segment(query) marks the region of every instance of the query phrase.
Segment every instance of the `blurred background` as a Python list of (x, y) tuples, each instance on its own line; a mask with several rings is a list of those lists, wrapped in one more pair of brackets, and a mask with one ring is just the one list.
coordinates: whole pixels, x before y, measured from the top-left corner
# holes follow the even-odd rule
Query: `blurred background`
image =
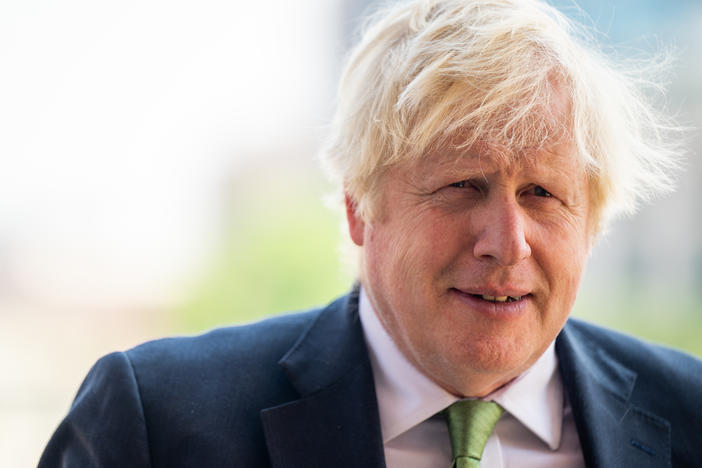
[[(197, 333), (216, 326), (250, 321), (266, 315), (323, 304), (348, 290), (353, 280), (338, 261), (342, 218), (322, 201), (333, 188), (326, 182), (315, 158), (332, 112), (335, 88), (344, 54), (355, 37), (358, 19), (374, 2), (360, 0), (240, 1), (125, 0), (118, 2), (24, 0), (0, 3), (0, 392), (0, 467), (34, 466), (45, 443), (66, 411), (85, 373), (100, 355), (164, 335)], [(679, 58), (671, 75), (667, 105), (681, 123), (690, 127), (690, 153), (676, 193), (643, 208), (636, 218), (619, 221), (595, 249), (574, 314), (579, 316), (702, 356), (702, 302), (695, 294), (702, 289), (702, 164), (700, 160), (702, 112), (702, 6), (698, 1), (619, 0), (570, 2), (553, 0), (565, 13), (598, 28), (600, 41), (623, 57), (673, 49)]]

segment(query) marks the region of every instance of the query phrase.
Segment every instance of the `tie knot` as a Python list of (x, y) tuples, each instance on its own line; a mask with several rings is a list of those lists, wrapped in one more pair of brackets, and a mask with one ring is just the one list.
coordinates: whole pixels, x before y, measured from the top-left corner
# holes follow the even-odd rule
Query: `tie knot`
[[(454, 460), (452, 466), (478, 466), (486, 443), (496, 424), (503, 412), (503, 408), (494, 402), (487, 402), (479, 400), (461, 400), (451, 405), (445, 410), (445, 414), (449, 430)], [(462, 459), (466, 459), (471, 464), (461, 463)]]

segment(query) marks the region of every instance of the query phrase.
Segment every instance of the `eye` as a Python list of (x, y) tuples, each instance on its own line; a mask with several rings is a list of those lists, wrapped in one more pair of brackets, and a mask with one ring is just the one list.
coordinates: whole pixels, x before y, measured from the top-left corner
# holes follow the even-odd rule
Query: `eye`
[(533, 184), (533, 185), (528, 186), (521, 192), (521, 196), (526, 197), (525, 200), (532, 200), (532, 202), (540, 204), (558, 200), (559, 199), (550, 192), (540, 185)]
[(459, 201), (473, 200), (482, 195), (483, 191), (479, 183), (472, 179), (465, 179), (443, 185), (437, 192), (445, 200), (449, 199)]
[(460, 181), (448, 184), (448, 187), (452, 188), (469, 189), (475, 190), (482, 193), (482, 187), (480, 183), (475, 180), (471, 179), (466, 179)]
[(546, 190), (542, 187), (537, 185), (533, 187), (533, 194), (538, 197), (552, 197), (552, 194)]

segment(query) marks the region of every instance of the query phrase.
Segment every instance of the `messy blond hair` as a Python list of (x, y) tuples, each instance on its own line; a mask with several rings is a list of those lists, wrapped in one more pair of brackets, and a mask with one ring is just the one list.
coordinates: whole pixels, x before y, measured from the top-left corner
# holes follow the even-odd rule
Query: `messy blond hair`
[[(619, 69), (594, 47), (586, 35), (554, 8), (535, 0), (414, 0), (386, 8), (374, 15), (358, 45), (352, 50), (340, 82), (337, 106), (328, 143), (321, 154), (328, 169), (347, 193), (364, 219), (374, 216), (380, 176), (392, 165), (421, 158), (435, 145), (453, 144), (465, 149), (478, 142), (496, 142), (514, 155), (546, 144), (566, 135), (574, 141), (577, 155), (589, 176), (593, 210), (593, 229), (597, 232), (615, 215), (634, 212), (640, 201), (672, 188), (671, 170), (681, 150), (673, 136), (679, 130), (654, 110), (641, 90), (642, 81)], [(554, 116), (548, 111), (555, 88), (567, 94), (568, 116)]]

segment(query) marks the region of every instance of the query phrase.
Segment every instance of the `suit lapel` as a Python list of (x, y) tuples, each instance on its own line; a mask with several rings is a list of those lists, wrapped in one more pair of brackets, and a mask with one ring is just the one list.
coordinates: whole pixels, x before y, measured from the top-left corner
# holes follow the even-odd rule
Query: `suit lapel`
[(572, 410), (586, 464), (591, 467), (618, 466), (655, 467), (671, 466), (671, 450), (670, 427), (668, 421), (631, 404), (630, 399), (636, 383), (637, 374), (622, 364), (601, 347), (597, 347), (577, 328), (577, 324), (570, 320), (557, 339), (556, 346), (560, 370)]
[(384, 467), (383, 446), (371, 367), (358, 314), (358, 288), (352, 294), (333, 303), (320, 313), (317, 319), (279, 363), (300, 395), (301, 399), (261, 411), (261, 415), (272, 466), (278, 468), (324, 466), (347, 467)]
[[(329, 305), (279, 363), (300, 395), (300, 399), (261, 411), (261, 415), (272, 467), (279, 468), (326, 466), (345, 467), (384, 467), (383, 447), (372, 373), (358, 313), (358, 289)], [(576, 321), (570, 320), (557, 339), (556, 346), (560, 371), (573, 413), (586, 465), (590, 467), (635, 466), (643, 468), (671, 466), (671, 446), (670, 425), (668, 421), (632, 404), (630, 398), (635, 387), (637, 375), (601, 347), (595, 346), (579, 328)]]

